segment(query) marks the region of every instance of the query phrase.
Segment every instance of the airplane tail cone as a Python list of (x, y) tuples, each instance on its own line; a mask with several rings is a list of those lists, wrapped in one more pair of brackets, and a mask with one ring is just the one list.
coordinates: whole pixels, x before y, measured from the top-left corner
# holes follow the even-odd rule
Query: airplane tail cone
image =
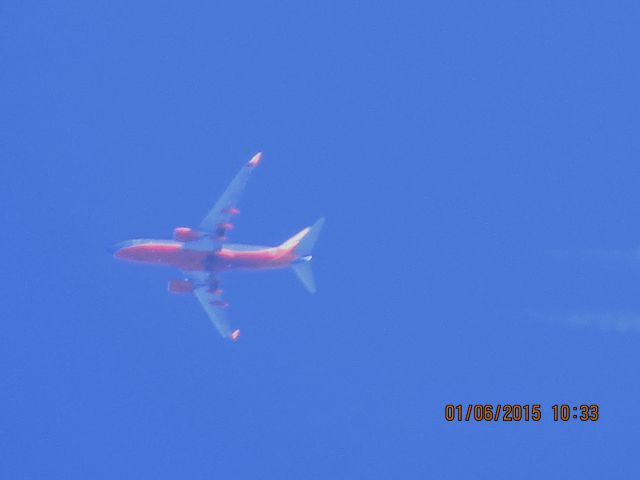
[(292, 265), (292, 269), (298, 278), (310, 293), (316, 293), (316, 287), (311, 264), (312, 257), (311, 253), (320, 233), (324, 223), (324, 218), (319, 218), (312, 227), (308, 227), (290, 239), (284, 242), (282, 246), (292, 248), (295, 253), (299, 258)]

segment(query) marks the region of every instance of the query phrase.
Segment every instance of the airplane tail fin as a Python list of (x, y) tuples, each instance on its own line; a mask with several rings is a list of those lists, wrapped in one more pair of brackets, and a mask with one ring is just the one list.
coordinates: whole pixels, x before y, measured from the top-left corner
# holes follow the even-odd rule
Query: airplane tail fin
[(306, 228), (283, 243), (280, 248), (292, 249), (299, 258), (292, 264), (293, 271), (306, 288), (311, 293), (315, 293), (316, 289), (313, 273), (311, 268), (312, 252), (314, 246), (318, 238), (324, 222), (324, 218), (319, 218), (314, 225)]

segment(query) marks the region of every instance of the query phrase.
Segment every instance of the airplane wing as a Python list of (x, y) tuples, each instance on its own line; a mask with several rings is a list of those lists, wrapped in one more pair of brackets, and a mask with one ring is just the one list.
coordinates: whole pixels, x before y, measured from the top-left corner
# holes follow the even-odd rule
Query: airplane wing
[(210, 233), (214, 233), (219, 240), (224, 240), (226, 232), (234, 227), (230, 221), (233, 215), (239, 213), (237, 206), (242, 193), (253, 170), (260, 162), (262, 154), (257, 152), (251, 159), (238, 173), (204, 219), (200, 222), (199, 230)]
[(194, 288), (194, 293), (206, 312), (209, 318), (222, 337), (237, 340), (240, 334), (240, 330), (232, 330), (229, 321), (227, 320), (225, 311), (227, 304), (222, 299), (220, 293), (216, 293), (207, 285)]
[(193, 292), (207, 314), (209, 318), (222, 337), (237, 340), (241, 331), (231, 329), (230, 323), (226, 317), (226, 310), (228, 305), (222, 298), (222, 290), (219, 289), (219, 281), (209, 272), (182, 271), (185, 277), (191, 280), (196, 286)]
[[(220, 242), (224, 240), (227, 231), (234, 227), (230, 221), (233, 215), (240, 213), (237, 206), (249, 177), (254, 169), (260, 162), (262, 154), (257, 152), (237, 174), (222, 195), (199, 225), (199, 230), (209, 233), (213, 233), (216, 241)], [(197, 285), (193, 292), (218, 331), (223, 337), (237, 340), (240, 330), (232, 330), (225, 311), (228, 305), (222, 298), (222, 292), (218, 288), (218, 282), (207, 272), (182, 272)], [(209, 244), (203, 244), (202, 248), (210, 248)]]

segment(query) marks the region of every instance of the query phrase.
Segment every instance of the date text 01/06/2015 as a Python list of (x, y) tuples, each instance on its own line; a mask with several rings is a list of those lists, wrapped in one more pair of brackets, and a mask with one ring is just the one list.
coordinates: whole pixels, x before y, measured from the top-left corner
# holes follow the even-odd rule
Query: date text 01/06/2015
[[(450, 422), (457, 421), (495, 422), (499, 421), (506, 422), (515, 422), (526, 421), (539, 422), (543, 416), (541, 404), (473, 404), (462, 405), (446, 404), (445, 409), (445, 420)], [(595, 404), (582, 404), (573, 406), (568, 404), (554, 404), (551, 408), (552, 417), (554, 421), (566, 422), (572, 420), (586, 422), (599, 420), (599, 406)]]

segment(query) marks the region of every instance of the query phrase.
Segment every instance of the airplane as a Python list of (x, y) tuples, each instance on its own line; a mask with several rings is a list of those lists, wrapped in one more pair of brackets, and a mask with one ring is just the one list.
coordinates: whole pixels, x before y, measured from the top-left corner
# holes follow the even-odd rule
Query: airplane
[(315, 293), (316, 287), (311, 267), (312, 251), (324, 223), (324, 218), (318, 219), (311, 227), (307, 227), (278, 246), (264, 246), (227, 243), (227, 234), (233, 227), (232, 218), (239, 213), (238, 202), (251, 174), (261, 161), (262, 153), (257, 153), (242, 168), (197, 228), (178, 227), (173, 230), (173, 240), (138, 239), (125, 241), (114, 245), (110, 250), (117, 259), (132, 262), (176, 267), (182, 271), (183, 278), (168, 281), (168, 291), (175, 294), (188, 293), (194, 294), (206, 312), (209, 318), (223, 338), (235, 341), (240, 337), (240, 329), (232, 329), (224, 311), (230, 306), (223, 299), (218, 276), (224, 272), (234, 270), (254, 270), (277, 269), (291, 267), (309, 293)]

